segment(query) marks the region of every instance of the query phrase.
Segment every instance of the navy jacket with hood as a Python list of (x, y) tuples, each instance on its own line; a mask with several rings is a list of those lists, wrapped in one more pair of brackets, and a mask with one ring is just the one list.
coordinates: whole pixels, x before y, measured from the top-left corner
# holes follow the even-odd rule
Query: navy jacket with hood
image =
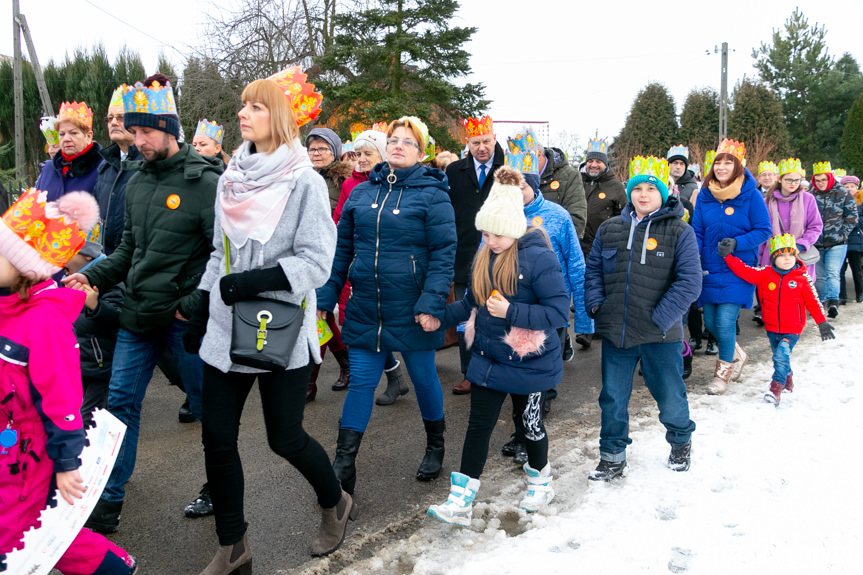
[(53, 158), (43, 164), (42, 169), (35, 184), (37, 189), (47, 192), (47, 201), (51, 202), (71, 191), (85, 191), (93, 193), (98, 173), (98, 168), (103, 159), (100, 153), (101, 147), (97, 142), (93, 140), (91, 147), (85, 152), (73, 159), (69, 165), (69, 171), (64, 175), (63, 170), (65, 162), (61, 151), (57, 152)]
[(110, 255), (121, 243), (124, 227), (125, 188), (130, 178), (137, 172), (136, 161), (144, 159), (135, 146), (129, 146), (127, 158), (121, 162), (120, 148), (116, 143), (102, 149), (100, 153), (104, 160), (99, 166), (98, 175), (93, 192), (98, 202), (102, 224), (101, 241), (105, 255)]
[[(317, 305), (320, 310), (333, 311), (346, 281), (350, 281), (352, 293), (346, 307), (342, 336), (347, 345), (369, 350), (413, 351), (438, 349), (444, 343), (444, 331), (425, 332), (414, 319), (417, 314), (425, 313), (442, 320), (452, 280), (457, 241), (454, 212), (449, 199), (447, 177), (442, 171), (420, 165), (392, 171), (386, 161), (372, 168), (368, 181), (356, 185), (344, 206), (338, 226), (338, 240), (330, 280), (317, 291)], [(386, 179), (392, 172), (396, 181), (391, 184)]]

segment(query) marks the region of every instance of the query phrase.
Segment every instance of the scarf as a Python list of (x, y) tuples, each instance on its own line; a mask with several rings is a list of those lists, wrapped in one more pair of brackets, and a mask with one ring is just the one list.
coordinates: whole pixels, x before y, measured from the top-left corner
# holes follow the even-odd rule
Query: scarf
[(249, 238), (265, 244), (273, 235), (298, 177), (304, 169), (313, 169), (308, 154), (299, 140), (295, 138), (292, 149), (284, 143), (272, 153), (251, 153), (251, 142), (245, 141), (232, 157), (218, 184), (217, 195), (221, 209), (220, 222), (224, 232), (236, 247), (241, 248)]
[(708, 187), (712, 194), (720, 203), (737, 197), (741, 192), (744, 176), (740, 176), (726, 187), (722, 187), (718, 180), (711, 180), (708, 185)]
[(857, 206), (863, 205), (863, 191), (862, 191), (855, 193), (855, 201)]
[(78, 153), (71, 156), (67, 156), (61, 149), (61, 154), (62, 158), (61, 162), (63, 177), (65, 177), (71, 168), (72, 164), (75, 159), (80, 157), (88, 152), (93, 146), (93, 142), (91, 142), (85, 149)]
[[(805, 231), (804, 212), (805, 211), (803, 203), (802, 190), (799, 189), (788, 197), (782, 195), (781, 191), (777, 190), (768, 196), (767, 205), (770, 217), (772, 229), (772, 235), (777, 236), (785, 233), (789, 233), (796, 238), (800, 238)], [(787, 229), (783, 229), (779, 212), (778, 206), (780, 202), (785, 203), (791, 203), (791, 207), (789, 216), (790, 220), (790, 224)]]

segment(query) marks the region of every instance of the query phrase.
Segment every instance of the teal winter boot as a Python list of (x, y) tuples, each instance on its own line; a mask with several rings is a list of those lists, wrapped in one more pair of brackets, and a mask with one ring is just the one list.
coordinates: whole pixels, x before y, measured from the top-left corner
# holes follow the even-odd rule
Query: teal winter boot
[(469, 527), (472, 519), (472, 504), (480, 485), (480, 481), (458, 472), (451, 472), (451, 492), (446, 502), (440, 505), (431, 505), (426, 514), (447, 523), (453, 523), (464, 526)]
[(529, 464), (525, 463), (523, 468), (527, 474), (528, 484), (528, 490), (525, 496), (520, 503), (520, 507), (528, 512), (535, 512), (545, 505), (552, 501), (554, 497), (554, 492), (551, 486), (552, 479), (550, 463), (547, 463), (545, 467), (540, 471), (531, 468)]

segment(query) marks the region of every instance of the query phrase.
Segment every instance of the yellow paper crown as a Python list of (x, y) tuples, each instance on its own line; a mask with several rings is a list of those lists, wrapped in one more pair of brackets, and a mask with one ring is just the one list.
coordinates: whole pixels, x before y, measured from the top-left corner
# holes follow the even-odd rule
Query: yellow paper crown
[(758, 164), (758, 173), (759, 175), (766, 172), (770, 172), (777, 173), (778, 169), (777, 165), (773, 162), (769, 161), (763, 161)]
[(834, 178), (838, 180), (844, 178), (847, 174), (846, 170), (844, 169), (836, 168), (838, 169), (833, 170)]
[(87, 130), (92, 130), (93, 113), (91, 109), (83, 102), (62, 102), (59, 113), (57, 117), (57, 123), (64, 121), (71, 121), (77, 124), (85, 125)]
[(204, 118), (197, 124), (195, 136), (200, 135), (208, 136), (214, 140), (220, 145), (222, 144), (223, 136), (223, 126), (217, 124)]
[(423, 137), (421, 144), (421, 149), (425, 151), (427, 145), (429, 141), (429, 133), (428, 128), (425, 123), (418, 118), (414, 116), (403, 116), (397, 121), (405, 123), (409, 123), (417, 127), (420, 131)]
[(669, 178), (669, 168), (667, 160), (663, 158), (635, 156), (630, 162), (629, 171), (630, 179), (639, 176), (650, 176), (654, 177), (664, 184), (668, 182)]
[(123, 95), (126, 91), (128, 87), (124, 84), (118, 86), (112, 94), (109, 104), (109, 108), (117, 106), (123, 107)]
[(56, 127), (57, 116), (47, 116), (42, 118), (40, 124), (40, 130), (43, 134), (48, 145), (59, 145), (59, 136)]
[(463, 122), (466, 130), (468, 139), (473, 137), (491, 134), (493, 134), (493, 122), (490, 116), (487, 115), (481, 118), (470, 118)]
[(790, 253), (796, 256), (797, 252), (796, 241), (793, 235), (786, 233), (786, 234), (774, 236), (769, 239), (769, 250), (771, 255), (778, 253)]
[(707, 151), (705, 158), (705, 162), (704, 173), (705, 175), (709, 173), (715, 160), (716, 155), (716, 151)]
[(788, 173), (795, 172), (799, 173), (803, 177), (805, 178), (806, 174), (801, 162), (798, 158), (787, 158), (780, 161), (778, 168), (778, 174), (782, 176)]
[(318, 117), (321, 111), (322, 95), (316, 91), (313, 84), (306, 82), (307, 76), (302, 70), (300, 66), (295, 65), (287, 68), (267, 78), (275, 83), (282, 91), (290, 103), (295, 115), (298, 126), (302, 126)]
[(734, 156), (742, 163), (744, 163), (746, 149), (744, 143), (725, 138), (719, 145), (716, 152), (717, 154), (724, 153), (728, 153)]
[(832, 172), (831, 163), (828, 161), (824, 162), (818, 162), (813, 165), (813, 176), (816, 175)]

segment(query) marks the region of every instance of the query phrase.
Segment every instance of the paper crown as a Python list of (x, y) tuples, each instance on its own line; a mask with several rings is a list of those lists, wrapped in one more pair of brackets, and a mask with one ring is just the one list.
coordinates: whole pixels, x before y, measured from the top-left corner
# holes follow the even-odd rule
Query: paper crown
[(427, 125), (417, 117), (413, 116), (402, 116), (398, 121), (403, 123), (407, 122), (417, 127), (420, 131), (423, 138), (422, 142), (420, 142), (421, 146), (421, 149), (425, 150), (427, 146), (430, 137)]
[(428, 136), (428, 141), (425, 147), (425, 154), (422, 160), (424, 162), (433, 160), (436, 154), (436, 143), (433, 137)]
[(385, 122), (375, 122), (370, 129), (374, 131), (378, 131), (383, 133), (387, 133), (388, 129), (388, 124)]
[(481, 118), (470, 118), (463, 122), (466, 130), (468, 139), (473, 137), (491, 134), (493, 134), (493, 122), (490, 116), (487, 115)]
[(513, 137), (508, 137), (507, 140), (509, 151), (513, 154), (530, 150), (541, 150), (541, 146), (535, 133), (529, 128), (525, 126), (522, 130)]
[(58, 124), (63, 121), (71, 121), (75, 123), (84, 125), (88, 130), (92, 129), (93, 113), (91, 109), (83, 102), (62, 102), (56, 122)]
[(198, 122), (195, 134), (195, 136), (202, 135), (210, 137), (220, 145), (222, 144), (223, 136), (223, 126), (219, 125), (204, 118)]
[(818, 162), (813, 165), (813, 176), (816, 175), (833, 172), (832, 171), (831, 163), (828, 161), (823, 162)]
[(700, 168), (699, 164), (695, 163), (693, 163), (688, 165), (687, 170), (692, 172), (693, 174), (698, 175), (700, 174)]
[(109, 107), (119, 106), (123, 106), (123, 95), (128, 87), (124, 83), (118, 87), (113, 92), (109, 103)]
[(342, 144), (342, 154), (350, 153), (355, 152), (355, 149), (353, 140), (348, 140)]
[(781, 176), (791, 172), (798, 172), (802, 177), (806, 176), (805, 170), (802, 168), (802, 164), (800, 160), (796, 158), (788, 158), (780, 161), (778, 166), (777, 173)]
[(59, 136), (56, 127), (57, 116), (46, 116), (41, 118), (40, 129), (49, 145), (59, 145)]
[(768, 161), (763, 161), (758, 164), (758, 173), (759, 175), (763, 173), (768, 172), (778, 173), (778, 166), (774, 162)]
[(169, 81), (163, 86), (155, 80), (149, 87), (145, 87), (140, 81), (133, 86), (124, 86), (124, 92), (122, 97), (125, 113), (138, 113), (158, 115), (178, 115), (173, 92)]
[(744, 162), (746, 150), (744, 143), (725, 138), (719, 145), (716, 151), (717, 154), (722, 153), (728, 153), (734, 156), (742, 163)]
[(589, 140), (586, 152), (596, 152), (607, 153), (607, 144), (606, 140), (597, 138)]
[(796, 240), (793, 235), (786, 233), (786, 234), (774, 236), (769, 239), (769, 251), (772, 256), (777, 253), (789, 253), (796, 255), (797, 253)]
[(667, 160), (663, 158), (635, 156), (630, 162), (629, 171), (630, 179), (639, 176), (647, 176), (655, 178), (664, 184), (668, 183), (669, 177), (669, 169)]
[(509, 150), (505, 152), (505, 164), (520, 172), (530, 174), (539, 174), (540, 159), (541, 151), (535, 148), (527, 150), (514, 152)]
[(669, 159), (675, 156), (683, 156), (688, 162), (689, 158), (689, 151), (688, 147), (681, 145), (671, 147), (668, 151), (666, 158)]
[(303, 125), (317, 118), (321, 111), (322, 95), (315, 91), (315, 86), (307, 81), (307, 74), (303, 73), (300, 66), (294, 65), (274, 74), (267, 78), (276, 84), (288, 99), (294, 112), (298, 127)]
[(834, 178), (838, 180), (843, 178), (847, 175), (847, 171), (844, 169), (836, 168), (838, 169), (833, 170)]
[(704, 174), (708, 174), (710, 171), (715, 160), (716, 152), (711, 150), (706, 153), (705, 159)]

